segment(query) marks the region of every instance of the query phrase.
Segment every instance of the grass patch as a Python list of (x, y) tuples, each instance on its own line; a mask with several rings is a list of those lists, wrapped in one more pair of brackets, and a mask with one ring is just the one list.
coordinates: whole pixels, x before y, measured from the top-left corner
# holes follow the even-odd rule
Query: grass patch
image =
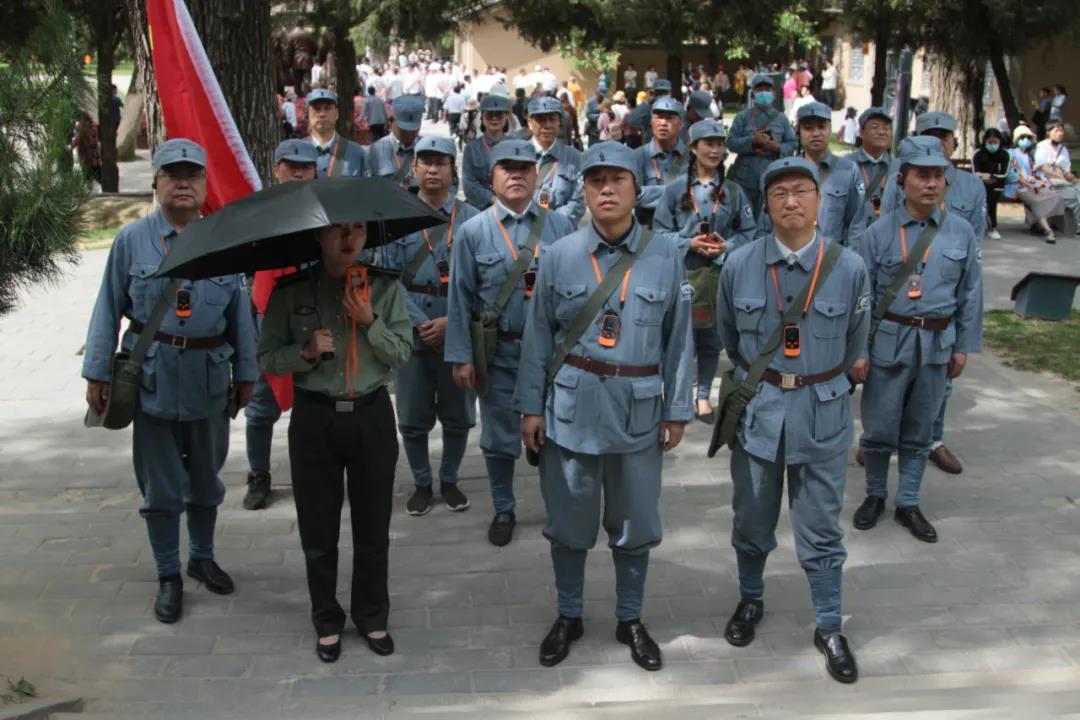
[(0, 693), (0, 704), (13, 704), (26, 702), (37, 697), (37, 691), (34, 685), (22, 677), (17, 681), (12, 681), (7, 678), (7, 690)]
[(110, 247), (121, 228), (110, 228), (112, 229), (94, 230), (88, 231), (79, 238), (78, 243), (78, 250), (83, 251), (101, 249)]
[(1076, 361), (1080, 353), (1080, 311), (1073, 310), (1068, 319), (1061, 321), (1050, 321), (1021, 318), (1010, 310), (994, 310), (984, 314), (984, 338), (989, 346), (1003, 356), (1006, 365), (1022, 370), (1050, 372), (1075, 383), (1080, 383), (1080, 364)]

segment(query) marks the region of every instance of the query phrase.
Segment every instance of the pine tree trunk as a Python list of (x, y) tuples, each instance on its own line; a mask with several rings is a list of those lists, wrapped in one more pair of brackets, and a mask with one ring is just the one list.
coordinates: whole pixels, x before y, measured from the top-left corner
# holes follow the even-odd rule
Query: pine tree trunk
[(219, 0), (187, 0), (192, 17), (240, 134), (259, 174), (267, 185), (271, 176), (273, 151), (280, 139), (281, 125), (277, 120), (274, 93), (274, 68), (271, 45), (270, 0), (232, 0), (226, 3)]
[(98, 130), (100, 145), (101, 175), (100, 181), (102, 192), (114, 193), (119, 191), (119, 173), (117, 163), (117, 125), (113, 119), (112, 104), (114, 95), (112, 91), (112, 76), (115, 65), (115, 42), (118, 32), (117, 24), (119, 19), (114, 7), (117, 3), (112, 0), (100, 0), (94, 12), (92, 33), (96, 44), (97, 60), (96, 78), (98, 107)]
[(143, 93), (142, 102), (146, 125), (149, 146), (152, 151), (165, 140), (164, 124), (152, 63), (145, 0), (126, 0), (135, 62), (135, 72), (138, 79), (138, 85)]
[(887, 63), (889, 34), (887, 28), (879, 26), (879, 31), (875, 38), (875, 50), (874, 71), (871, 89), (871, 106), (883, 106), (887, 81)]
[(347, 24), (340, 22), (331, 28), (333, 57), (335, 65), (336, 91), (338, 97), (339, 117), (336, 129), (341, 136), (352, 139), (354, 121), (354, 95), (358, 85), (356, 70), (356, 50), (349, 36), (349, 28)]
[(1010, 128), (1016, 128), (1024, 118), (1013, 91), (1005, 57), (995, 37), (989, 40), (990, 62), (998, 88), (999, 93), (1008, 124)]

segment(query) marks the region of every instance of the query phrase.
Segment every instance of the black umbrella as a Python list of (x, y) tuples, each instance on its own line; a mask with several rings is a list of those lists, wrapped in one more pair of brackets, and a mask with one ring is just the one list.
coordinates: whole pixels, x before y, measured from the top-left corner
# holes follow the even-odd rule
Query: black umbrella
[(219, 211), (196, 221), (185, 228), (155, 276), (195, 279), (293, 266), (321, 258), (320, 248), (312, 230), (332, 224), (369, 221), (366, 248), (374, 247), (423, 229), (447, 222), (447, 218), (392, 181), (380, 178), (335, 177), (310, 181), (292, 181), (270, 187), (228, 204)]

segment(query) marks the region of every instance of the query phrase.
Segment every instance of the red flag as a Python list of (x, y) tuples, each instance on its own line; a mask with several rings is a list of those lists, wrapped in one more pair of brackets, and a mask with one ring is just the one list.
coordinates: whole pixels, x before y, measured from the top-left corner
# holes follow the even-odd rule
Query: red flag
[[(149, 0), (147, 8), (152, 60), (168, 138), (189, 138), (205, 148), (207, 161), (208, 193), (203, 212), (208, 215), (228, 203), (261, 189), (261, 182), (240, 135), (184, 1), (180, 0)], [(281, 410), (290, 409), (293, 398), (292, 377), (267, 375)], [(257, 278), (264, 312), (274, 277)]]

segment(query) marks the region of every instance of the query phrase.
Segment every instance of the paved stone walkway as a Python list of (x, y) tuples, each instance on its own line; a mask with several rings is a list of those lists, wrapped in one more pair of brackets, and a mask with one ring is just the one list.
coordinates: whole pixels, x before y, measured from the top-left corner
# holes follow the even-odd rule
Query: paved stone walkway
[[(853, 688), (831, 682), (810, 643), (812, 620), (806, 583), (796, 561), (786, 518), (767, 572), (766, 619), (753, 646), (735, 650), (722, 639), (722, 628), (737, 599), (735, 567), (729, 543), (731, 487), (726, 458), (704, 459), (709, 429), (698, 422), (665, 465), (664, 542), (652, 555), (645, 617), (665, 653), (665, 669), (648, 675), (630, 663), (627, 649), (613, 641), (613, 574), (606, 550), (589, 556), (585, 637), (558, 669), (539, 668), (536, 645), (554, 614), (548, 547), (540, 534), (544, 514), (533, 469), (519, 467), (519, 531), (513, 544), (498, 551), (485, 542), (490, 513), (481, 457), (473, 444), (463, 469), (463, 486), (474, 505), (458, 515), (441, 507), (422, 519), (403, 513), (410, 480), (401, 464), (392, 530), (392, 629), (399, 652), (379, 659), (349, 634), (340, 663), (322, 666), (313, 655), (303, 567), (288, 484), (284, 422), (275, 436), (276, 503), (263, 513), (240, 508), (245, 472), (243, 421), (234, 424), (217, 545), (221, 562), (237, 579), (237, 593), (224, 599), (188, 582), (185, 618), (173, 627), (155, 622), (150, 607), (156, 581), (130, 464), (130, 433), (84, 429), (80, 348), (106, 253), (89, 252), (62, 285), (32, 288), (21, 308), (0, 321), (0, 573), (0, 677), (28, 677), (48, 696), (85, 696), (99, 717), (465, 717), (601, 717), (712, 718), (898, 714), (925, 718), (1061, 717), (1080, 708), (1080, 487), (1080, 393), (1059, 379), (1011, 371), (987, 353), (974, 358), (950, 405), (948, 442), (967, 465), (957, 478), (929, 470), (922, 505), (942, 535), (938, 545), (919, 544), (888, 518), (870, 533), (850, 530), (850, 517), (862, 496), (861, 471), (852, 461), (844, 519), (850, 556), (845, 577), (846, 627), (864, 678)], [(1007, 307), (1007, 288), (1028, 269), (1077, 267), (1080, 243), (1070, 238), (1053, 247), (1013, 230), (1002, 243), (986, 243), (987, 306)], [(342, 568), (351, 561), (344, 524)]]

